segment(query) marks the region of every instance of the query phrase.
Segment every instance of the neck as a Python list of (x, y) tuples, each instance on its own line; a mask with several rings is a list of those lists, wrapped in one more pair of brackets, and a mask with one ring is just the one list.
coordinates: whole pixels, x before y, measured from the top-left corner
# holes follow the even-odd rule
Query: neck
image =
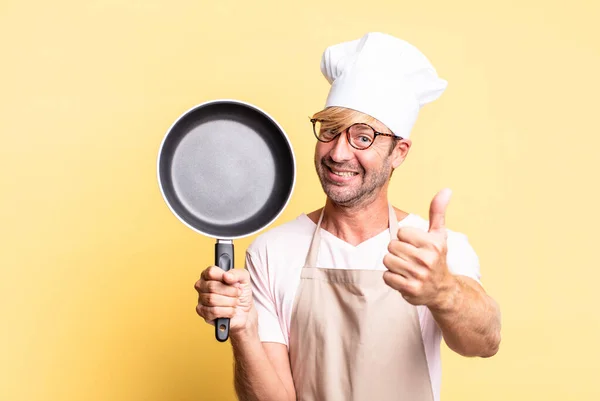
[(342, 240), (355, 246), (380, 233), (384, 230), (389, 227), (389, 210), (386, 190), (369, 203), (350, 207), (346, 207), (338, 205), (333, 202), (328, 198), (325, 207), (324, 215), (321, 227), (330, 232)]

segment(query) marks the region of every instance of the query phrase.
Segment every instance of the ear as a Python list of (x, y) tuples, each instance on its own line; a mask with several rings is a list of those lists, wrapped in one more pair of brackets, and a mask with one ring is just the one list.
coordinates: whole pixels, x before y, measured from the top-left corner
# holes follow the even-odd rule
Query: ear
[(409, 139), (400, 139), (396, 144), (392, 152), (392, 168), (395, 169), (401, 165), (407, 156), (411, 146), (412, 146), (412, 141)]

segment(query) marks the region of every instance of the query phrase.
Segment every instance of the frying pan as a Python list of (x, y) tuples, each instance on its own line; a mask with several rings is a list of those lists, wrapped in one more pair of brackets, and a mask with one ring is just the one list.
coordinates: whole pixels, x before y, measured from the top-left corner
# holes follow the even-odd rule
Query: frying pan
[[(267, 113), (254, 105), (234, 99), (217, 99), (197, 105), (182, 114), (169, 128), (160, 145), (157, 163), (158, 182), (164, 200), (171, 211), (182, 223), (198, 233), (216, 239), (215, 250), (215, 265), (226, 271), (233, 269), (234, 257), (233, 240), (254, 234), (270, 225), (282, 212), (290, 199), (295, 183), (296, 170), (294, 153), (289, 140), (282, 127)], [(219, 318), (215, 323), (215, 336), (218, 341), (223, 342), (229, 338), (229, 318)]]

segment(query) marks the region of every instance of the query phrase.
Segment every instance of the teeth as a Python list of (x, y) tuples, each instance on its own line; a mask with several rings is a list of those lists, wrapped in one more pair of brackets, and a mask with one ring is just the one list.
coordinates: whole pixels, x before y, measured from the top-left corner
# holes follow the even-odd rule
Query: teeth
[(348, 177), (356, 175), (358, 173), (352, 172), (341, 172), (331, 171), (335, 174), (339, 176), (346, 177)]

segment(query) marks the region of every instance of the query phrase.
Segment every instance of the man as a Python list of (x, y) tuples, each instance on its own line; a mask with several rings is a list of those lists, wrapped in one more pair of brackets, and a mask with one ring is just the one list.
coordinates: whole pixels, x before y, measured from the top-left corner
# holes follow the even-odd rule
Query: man
[(440, 345), (442, 337), (450, 348), (461, 355), (487, 357), (496, 354), (500, 340), (500, 313), (497, 305), (480, 286), (478, 258), (465, 235), (445, 229), (445, 212), (451, 193), (447, 189), (437, 193), (430, 205), (429, 221), (388, 205), (387, 192), (392, 172), (403, 163), (411, 146), (410, 132), (421, 106), (438, 98), (447, 86), (423, 54), (406, 42), (385, 34), (371, 32), (360, 39), (331, 46), (323, 54), (321, 70), (332, 86), (324, 109), (311, 119), (317, 142), (315, 152), (315, 167), (327, 198), (325, 207), (259, 235), (246, 252), (246, 270), (223, 271), (216, 267), (205, 269), (195, 287), (199, 293), (198, 314), (208, 322), (220, 317), (230, 317), (230, 336), (234, 354), (236, 392), (241, 400), (305, 400), (336, 401), (439, 400), (441, 374)]

